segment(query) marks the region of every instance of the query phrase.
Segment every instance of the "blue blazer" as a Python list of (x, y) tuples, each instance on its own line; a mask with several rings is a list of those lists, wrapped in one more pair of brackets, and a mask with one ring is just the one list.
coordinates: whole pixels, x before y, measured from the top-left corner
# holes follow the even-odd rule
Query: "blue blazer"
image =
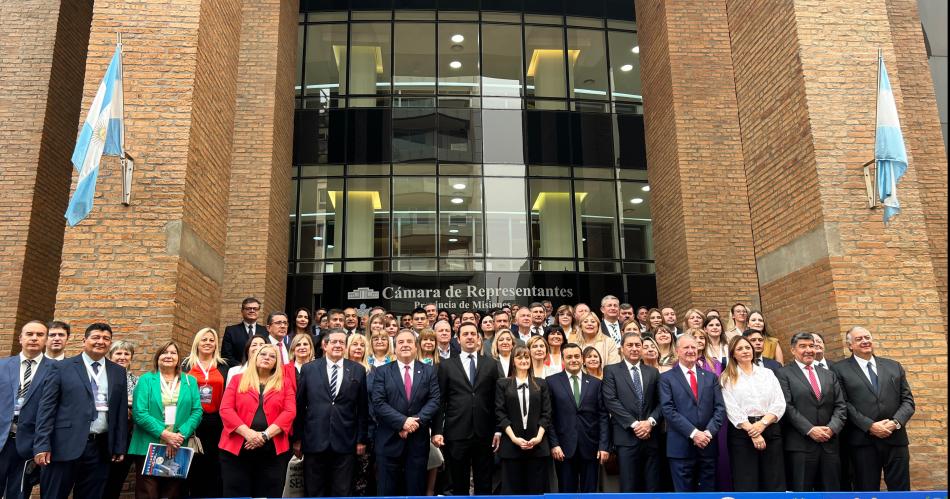
[(598, 451), (609, 451), (609, 421), (602, 394), (602, 382), (593, 376), (583, 374), (579, 381), (581, 388), (581, 396), (580, 407), (575, 402), (570, 378), (566, 370), (546, 378), (552, 407), (552, 424), (549, 438), (551, 447), (560, 446), (566, 458), (570, 458), (576, 455), (584, 459), (595, 459)]
[[(695, 399), (688, 382), (681, 369), (679, 364), (675, 364), (671, 370), (660, 375), (660, 400), (662, 411), (668, 423), (667, 450), (667, 458), (695, 458), (701, 455), (715, 458), (718, 452), (716, 436), (725, 418), (725, 408), (719, 383), (715, 374), (696, 367), (699, 401)], [(689, 436), (694, 429), (702, 431), (708, 430), (714, 438), (705, 449), (700, 449), (693, 444)]]
[(323, 452), (329, 449), (338, 454), (356, 454), (356, 443), (366, 443), (367, 439), (368, 405), (365, 367), (355, 362), (344, 359), (336, 397), (331, 399), (326, 356), (303, 365), (297, 383), (297, 413), (294, 425), (294, 438), (302, 440), (302, 450), (307, 453)]
[[(53, 365), (57, 361), (44, 357), (37, 368), (32, 381), (25, 395), (25, 401), (18, 418), (16, 446), (19, 455), (23, 460), (33, 457), (33, 441), (35, 433), (37, 413), (45, 381)], [(20, 365), (20, 355), (0, 359), (0, 449), (4, 446), (11, 429), (15, 398), (19, 389), (20, 377), (19, 369)]]
[[(411, 400), (407, 400), (402, 375), (399, 370), (399, 363), (394, 361), (374, 369), (372, 393), (371, 397), (376, 425), (375, 447), (377, 454), (388, 457), (398, 457), (403, 455), (405, 448), (409, 446), (409, 452), (428, 455), (429, 450), (429, 428), (439, 408), (440, 400), (440, 393), (435, 367), (415, 360), (411, 394)], [(419, 417), (420, 428), (405, 439), (400, 438), (399, 433), (408, 417)]]
[[(39, 405), (33, 449), (33, 455), (49, 451), (54, 462), (72, 461), (80, 457), (85, 449), (91, 423), (97, 416), (89, 377), (81, 354), (54, 364), (46, 382)], [(126, 370), (117, 364), (103, 358), (108, 382), (108, 450), (113, 454), (124, 455), (128, 449), (128, 402)]]

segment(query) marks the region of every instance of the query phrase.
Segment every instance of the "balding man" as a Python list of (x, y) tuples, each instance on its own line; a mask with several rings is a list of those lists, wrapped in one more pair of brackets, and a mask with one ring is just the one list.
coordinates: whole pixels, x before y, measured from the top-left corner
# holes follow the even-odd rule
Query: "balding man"
[(879, 491), (882, 470), (888, 491), (910, 491), (909, 454), (906, 426), (915, 411), (915, 402), (903, 368), (897, 361), (875, 356), (872, 334), (864, 327), (854, 327), (846, 334), (846, 340), (852, 356), (833, 365), (832, 370), (841, 381), (847, 402), (847, 422), (843, 436), (843, 445), (847, 446), (852, 465), (854, 488), (859, 491)]

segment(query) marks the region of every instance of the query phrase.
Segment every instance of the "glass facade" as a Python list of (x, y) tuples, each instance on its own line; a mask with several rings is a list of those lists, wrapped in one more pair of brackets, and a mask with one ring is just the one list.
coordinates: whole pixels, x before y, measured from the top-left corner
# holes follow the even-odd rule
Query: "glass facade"
[[(637, 304), (655, 304), (652, 233), (639, 70), (639, 49), (631, 1), (624, 12), (612, 0), (548, 4), (481, 1), (481, 12), (471, 5), (443, 11), (413, 2), (405, 8), (385, 2), (302, 1), (293, 169), (295, 199), (290, 216), (291, 249), (289, 257), (288, 304), (295, 306), (335, 306), (356, 300), (404, 311), (420, 302), (437, 301), (447, 308), (485, 308), (507, 302), (549, 298), (557, 303), (595, 300), (609, 292)], [(487, 9), (519, 6), (520, 12)]]

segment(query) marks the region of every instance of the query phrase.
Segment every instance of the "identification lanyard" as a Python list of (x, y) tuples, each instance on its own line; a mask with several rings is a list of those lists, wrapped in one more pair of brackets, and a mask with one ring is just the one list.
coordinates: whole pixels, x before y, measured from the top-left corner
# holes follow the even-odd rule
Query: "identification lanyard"
[[(170, 400), (176, 399), (176, 392), (179, 386), (179, 377), (175, 376), (170, 382), (166, 382), (163, 376), (159, 374), (161, 386), (162, 398)], [(168, 426), (173, 426), (175, 422), (177, 410), (177, 402), (173, 404), (164, 405), (164, 423)]]
[(94, 397), (94, 403), (97, 412), (108, 412), (108, 403), (104, 385), (107, 378), (103, 379), (106, 375), (106, 366), (104, 361), (98, 361), (101, 365), (98, 375), (87, 363), (83, 362), (89, 377)]
[(210, 364), (207, 369), (203, 366), (200, 360), (199, 359), (196, 363), (201, 371), (204, 377), (204, 381), (207, 382), (209, 379), (209, 375), (211, 368)]

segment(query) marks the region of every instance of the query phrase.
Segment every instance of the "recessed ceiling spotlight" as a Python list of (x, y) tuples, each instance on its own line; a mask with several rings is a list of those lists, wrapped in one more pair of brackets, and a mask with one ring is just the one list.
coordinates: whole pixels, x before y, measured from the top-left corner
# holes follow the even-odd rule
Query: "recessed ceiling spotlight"
[(458, 241), (458, 239), (456, 238), (450, 238), (449, 237), (448, 242), (453, 243), (457, 243)]
[(461, 204), (465, 201), (461, 198), (455, 197), (457, 198), (453, 198), (450, 200), (452, 204)]
[(630, 64), (626, 64), (622, 66), (621, 65), (620, 70), (624, 72), (628, 72), (632, 70), (633, 68), (634, 67)]
[(462, 63), (459, 61), (451, 61), (449, 64), (450, 68), (455, 69), (459, 69), (462, 67)]
[(634, 46), (631, 50), (631, 52), (635, 54), (639, 54), (640, 50), (640, 48), (637, 44), (637, 46)]
[(641, 204), (643, 201), (643, 199), (641, 198), (634, 198), (629, 201), (633, 204)]
[(452, 187), (457, 190), (461, 190), (466, 188), (466, 184), (462, 183), (454, 183)]
[(465, 37), (461, 34), (455, 34), (450, 38), (452, 42), (456, 43), (460, 43), (464, 41)]
[(464, 48), (462, 45), (458, 44), (454, 44), (450, 46), (450, 50), (458, 52), (464, 50)]
[(313, 240), (317, 241), (321, 241), (324, 239), (320, 236), (315, 236), (314, 235)]
[(448, 232), (452, 234), (456, 234), (460, 232), (459, 231), (458, 229), (450, 229)]
[(649, 192), (651, 189), (649, 185), (645, 185), (640, 189), (644, 192)]

